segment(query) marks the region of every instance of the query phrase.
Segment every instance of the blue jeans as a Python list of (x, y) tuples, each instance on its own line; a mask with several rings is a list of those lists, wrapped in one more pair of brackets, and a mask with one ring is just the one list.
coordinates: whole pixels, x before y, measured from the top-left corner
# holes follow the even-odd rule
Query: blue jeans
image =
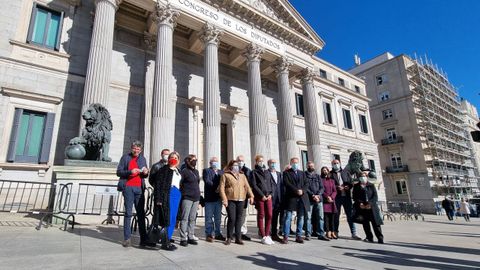
[(167, 229), (168, 233), (168, 237), (169, 241), (171, 239), (176, 225), (177, 217), (178, 210), (181, 198), (181, 194), (180, 190), (176, 187), (172, 186), (170, 190), (170, 224)]
[(143, 189), (139, 187), (126, 186), (123, 192), (124, 200), (125, 211), (124, 224), (124, 239), (126, 240), (130, 239), (131, 235), (131, 220), (133, 215), (132, 211), (134, 205), (135, 207), (136, 213), (139, 230), (140, 237), (140, 241), (145, 243), (146, 239), (145, 211), (144, 210), (145, 201)]
[[(205, 234), (207, 237), (210, 236), (219, 236), (221, 235), (221, 231), (222, 205), (221, 201), (216, 201), (218, 202), (205, 202)], [(211, 235), (214, 231), (215, 235)]]
[[(299, 237), (302, 235), (304, 220), (305, 212), (305, 208), (303, 203), (301, 199), (298, 199), (297, 202), (296, 210), (297, 214), (296, 221), (297, 221), (296, 236)], [(290, 229), (293, 211), (286, 210), (285, 213), (285, 220), (283, 229), (284, 237), (288, 237), (290, 233)]]
[(338, 236), (339, 226), (339, 222), (340, 218), (341, 208), (343, 206), (345, 214), (346, 214), (347, 221), (350, 228), (351, 232), (352, 235), (356, 235), (356, 230), (354, 222), (353, 224), (352, 213), (352, 200), (350, 197), (346, 196), (337, 195), (335, 200), (337, 211), (334, 218), (334, 231)]
[(309, 211), (307, 214), (307, 230), (306, 235), (311, 237), (312, 233), (312, 215), (316, 217), (316, 222), (317, 222), (316, 226), (317, 234), (322, 237), (325, 233), (324, 228), (324, 217), (323, 206), (323, 202), (311, 202)]

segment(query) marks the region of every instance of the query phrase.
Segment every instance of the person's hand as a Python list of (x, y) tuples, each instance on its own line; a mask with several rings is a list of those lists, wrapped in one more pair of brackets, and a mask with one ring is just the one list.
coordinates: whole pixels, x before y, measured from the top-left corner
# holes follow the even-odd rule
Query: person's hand
[(131, 172), (134, 176), (135, 175), (141, 172), (142, 171), (138, 168), (135, 168), (131, 170)]
[(149, 170), (145, 167), (142, 168), (142, 173), (144, 174), (148, 174)]
[(254, 198), (250, 197), (252, 198), (249, 198), (249, 201), (252, 206), (254, 203)]
[(342, 186), (338, 186), (338, 190), (342, 191), (343, 189), (344, 191), (344, 187)]
[(349, 190), (350, 187), (348, 186), (344, 186), (343, 189), (345, 190)]
[(303, 190), (299, 189), (298, 191), (297, 189), (297, 194), (300, 196), (304, 195), (303, 194)]
[(332, 198), (329, 196), (328, 195), (327, 200), (330, 204), (331, 203), (333, 202)]
[(222, 201), (223, 206), (227, 207), (228, 205), (228, 201), (224, 200), (226, 201)]
[(262, 198), (262, 201), (266, 201), (267, 199), (266, 195), (265, 197), (264, 195)]
[(268, 195), (270, 196), (267, 196), (267, 200), (271, 200), (272, 199), (272, 195)]

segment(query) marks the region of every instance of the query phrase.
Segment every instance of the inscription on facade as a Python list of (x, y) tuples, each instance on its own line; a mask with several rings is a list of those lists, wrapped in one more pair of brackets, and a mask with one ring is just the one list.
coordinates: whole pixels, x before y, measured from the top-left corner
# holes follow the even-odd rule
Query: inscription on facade
[(267, 34), (224, 13), (203, 3), (193, 0), (177, 0), (171, 3), (184, 11), (195, 15), (212, 23), (226, 31), (230, 32), (246, 39), (277, 53), (284, 54), (285, 52), (285, 46), (281, 41)]

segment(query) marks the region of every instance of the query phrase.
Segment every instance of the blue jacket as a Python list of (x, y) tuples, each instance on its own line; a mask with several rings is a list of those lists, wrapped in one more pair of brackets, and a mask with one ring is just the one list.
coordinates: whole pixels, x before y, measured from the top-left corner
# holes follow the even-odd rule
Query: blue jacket
[[(117, 171), (116, 173), (119, 178), (120, 176), (120, 180), (124, 180), (128, 181), (128, 177), (132, 174), (130, 169), (129, 171), (129, 168), (128, 170), (129, 164), (132, 158), (132, 153), (127, 153), (129, 154), (124, 154), (121, 158), (117, 167)], [(140, 169), (144, 168), (148, 168), (147, 165), (146, 159), (143, 155), (139, 155), (137, 162), (139, 170)], [(144, 178), (148, 177), (148, 174), (139, 173), (142, 180), (142, 188), (145, 187)]]
[(204, 183), (204, 198), (205, 202), (216, 202), (220, 200), (220, 197), (218, 192), (217, 191), (220, 181), (221, 176), (223, 175), (223, 171), (222, 170), (218, 170), (216, 174), (212, 168), (207, 168), (202, 171), (202, 176)]
[(265, 178), (266, 180), (271, 182), (273, 189), (273, 205), (272, 205), (274, 209), (281, 209), (283, 197), (284, 197), (285, 189), (283, 182), (283, 177), (282, 173), (277, 171), (275, 172), (277, 176), (277, 184), (275, 181), (269, 170), (265, 170)]

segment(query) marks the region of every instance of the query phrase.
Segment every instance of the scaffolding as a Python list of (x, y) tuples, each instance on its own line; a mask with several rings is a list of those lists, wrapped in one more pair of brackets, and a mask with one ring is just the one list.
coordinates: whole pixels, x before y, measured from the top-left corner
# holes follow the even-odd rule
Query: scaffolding
[(426, 164), (433, 181), (432, 187), (438, 197), (453, 193), (458, 197), (470, 197), (472, 193), (471, 177), (476, 177), (468, 171), (474, 169), (469, 167), (464, 162), (470, 158), (468, 143), (463, 124), (460, 99), (457, 90), (448, 80), (447, 74), (436, 65), (427, 57), (417, 57), (416, 54), (407, 67), (407, 74), (410, 84), (415, 113), (422, 143)]

